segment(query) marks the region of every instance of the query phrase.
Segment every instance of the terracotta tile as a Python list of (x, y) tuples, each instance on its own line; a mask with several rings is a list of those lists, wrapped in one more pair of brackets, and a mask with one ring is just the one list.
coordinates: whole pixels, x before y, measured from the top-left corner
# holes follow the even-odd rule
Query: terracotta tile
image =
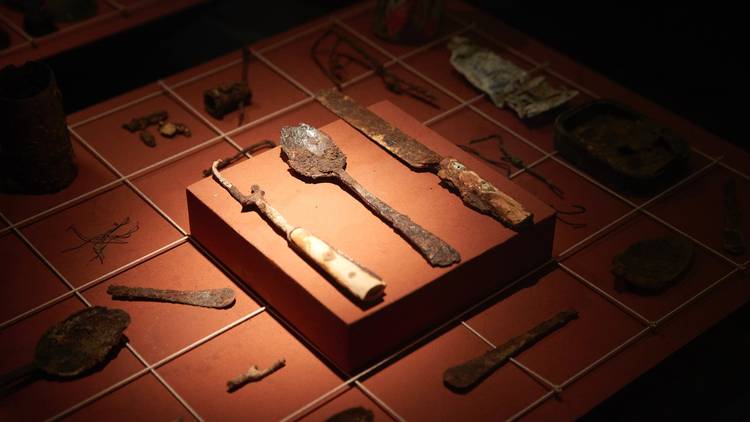
[[(122, 173), (127, 175), (196, 145), (215, 137), (216, 134), (177, 102), (166, 95), (159, 95), (78, 127), (76, 131)], [(192, 137), (176, 136), (172, 140), (159, 135), (157, 126), (152, 126), (147, 129), (154, 136), (157, 143), (156, 147), (148, 147), (140, 139), (138, 133), (132, 133), (120, 127), (134, 118), (144, 116), (160, 110), (166, 110), (169, 115), (169, 121), (182, 123), (188, 126), (192, 133)]]
[[(464, 108), (430, 125), (431, 128), (458, 145), (468, 145), (469, 141), (485, 137), (492, 134), (499, 134), (502, 138), (502, 145), (512, 154), (529, 164), (542, 157), (542, 153), (497, 126), (469, 108)], [(474, 149), (481, 153), (483, 157), (497, 161), (501, 161), (501, 154), (499, 148), (499, 141), (495, 140), (486, 141), (470, 145)], [(490, 164), (502, 174), (509, 174), (507, 169)], [(511, 168), (511, 173), (516, 171), (516, 168)]]
[[(272, 140), (278, 145), (280, 142), (280, 130), (283, 126), (292, 125), (297, 125), (303, 122), (319, 128), (338, 119), (337, 116), (330, 112), (323, 106), (316, 102), (311, 102), (281, 115), (233, 136), (233, 138), (241, 147), (246, 147), (266, 139)], [(267, 150), (258, 152), (261, 153)]]
[[(183, 398), (193, 405), (196, 411), (207, 420), (220, 420), (229, 415), (245, 420), (279, 420), (341, 383), (340, 379), (335, 375), (314, 355), (294, 337), (266, 313), (262, 313), (159, 369), (159, 373), (166, 379)], [(232, 393), (226, 392), (226, 381), (244, 372), (253, 364), (265, 368), (281, 357), (286, 359), (286, 366), (258, 383), (251, 383)]]
[[(382, 40), (376, 36), (373, 31), (374, 13), (374, 7), (361, 13), (356, 14), (344, 20), (345, 23), (360, 34), (376, 44), (382, 49), (384, 49), (394, 56), (398, 57), (410, 52), (420, 45), (402, 44), (394, 43)], [(460, 27), (454, 20), (448, 19), (444, 19), (441, 25), (441, 28), (436, 38), (446, 35), (456, 30)]]
[[(281, 45), (284, 45), (297, 39), (303, 37), (308, 33), (323, 25), (327, 25), (330, 21), (330, 16), (326, 15), (316, 19), (301, 23), (293, 27), (251, 43), (251, 47), (255, 50), (260, 51), (264, 54), (273, 51), (277, 48), (281, 48)], [(352, 7), (356, 7), (359, 5), (355, 5)]]
[(188, 219), (185, 188), (189, 185), (203, 178), (202, 170), (209, 168), (214, 160), (233, 156), (238, 151), (226, 142), (221, 142), (215, 145), (141, 176), (137, 177), (133, 181), (142, 192), (155, 202), (157, 206), (180, 225), (183, 229), (188, 230), (189, 226)]
[(643, 324), (623, 312), (561, 269), (555, 270), (509, 296), (469, 320), (468, 324), (497, 346), (501, 345), (511, 338), (521, 334), (566, 309), (575, 309), (579, 314), (579, 318), (570, 322), (516, 357), (517, 360), (554, 383), (561, 384), (573, 375), (616, 347), (643, 328)]
[[(39, 420), (46, 419), (72, 406), (107, 387), (129, 376), (143, 367), (128, 350), (123, 348), (103, 369), (80, 378), (63, 381), (40, 379), (22, 386), (10, 393), (0, 397), (0, 420)], [(33, 358), (37, 341), (49, 327), (85, 307), (75, 298), (71, 298), (26, 319), (0, 332), (0, 366), (0, 373), (4, 373), (25, 364), (29, 363)]]
[[(328, 78), (311, 57), (311, 50), (314, 43), (328, 30), (334, 26), (330, 25), (325, 28), (321, 29), (278, 48), (263, 55), (304, 86), (314, 92), (327, 88), (333, 87), (334, 83)], [(381, 64), (387, 61), (386, 57), (342, 28), (336, 27), (336, 31), (367, 52), (370, 56)], [(329, 62), (329, 51), (333, 46), (336, 39), (333, 34), (329, 34), (319, 44), (316, 56), (322, 65), (327, 67)], [(355, 62), (345, 66), (341, 73), (344, 82), (365, 73), (369, 68)], [(353, 55), (353, 57), (361, 58), (354, 48), (345, 43), (341, 43), (337, 48), (338, 53)]]
[(128, 420), (146, 420), (183, 421), (195, 420), (192, 416), (166, 389), (152, 374), (146, 374), (123, 387), (86, 406), (67, 417), (66, 420), (75, 421), (110, 420), (115, 420), (119, 417)]
[[(253, 56), (249, 63), (248, 80), (252, 95), (251, 103), (245, 107), (245, 115), (244, 122), (249, 123), (266, 115), (284, 108), (308, 96), (269, 67)], [(211, 74), (191, 83), (179, 87), (174, 90), (214, 125), (225, 132), (238, 127), (239, 110), (226, 115), (221, 119), (216, 119), (205, 112), (203, 96), (204, 91), (211, 89), (223, 83), (241, 80), (241, 63), (236, 64), (217, 73)]]
[[(142, 321), (147, 323), (133, 325), (129, 330), (128, 336), (134, 346), (148, 362), (155, 362), (216, 331), (257, 309), (259, 305), (251, 299), (214, 265), (190, 244), (185, 243), (103, 283), (85, 291), (83, 295), (94, 304), (111, 307), (119, 307), (127, 311), (135, 321)], [(236, 292), (236, 302), (232, 307), (225, 309), (212, 309), (193, 306), (145, 301), (127, 301), (113, 300), (106, 292), (109, 285), (122, 285), (163, 289), (192, 290), (230, 287)]]
[(578, 215), (559, 215), (559, 217), (571, 223), (583, 223), (586, 227), (578, 228), (558, 220), (556, 224), (553, 252), (559, 254), (591, 234), (625, 214), (632, 208), (620, 200), (553, 160), (549, 159), (532, 168), (536, 172), (548, 180), (563, 191), (565, 197), (561, 198), (551, 191), (549, 187), (537, 178), (525, 172), (518, 175), (513, 181), (533, 194), (546, 203), (552, 205), (562, 212), (575, 211), (575, 205), (582, 206), (586, 209), (585, 213)]
[(393, 73), (408, 82), (428, 90), (435, 95), (440, 108), (436, 108), (426, 103), (405, 94), (399, 95), (387, 90), (381, 79), (374, 75), (345, 88), (344, 92), (365, 106), (369, 106), (377, 102), (388, 100), (422, 122), (457, 105), (456, 101), (422, 79), (399, 65), (395, 65), (388, 68)]
[(676, 233), (661, 224), (646, 216), (640, 215), (622, 223), (604, 237), (591, 244), (565, 261), (570, 268), (612, 296), (651, 320), (658, 319), (690, 298), (709, 285), (728, 273), (732, 269), (728, 264), (698, 245), (694, 245), (693, 262), (677, 283), (658, 295), (637, 295), (628, 291), (619, 291), (615, 288), (614, 277), (610, 272), (614, 256), (625, 251), (628, 246), (640, 240), (656, 238)]
[(115, 180), (114, 174), (110, 171), (86, 149), (71, 136), (75, 159), (78, 169), (78, 175), (68, 187), (57, 193), (42, 195), (18, 195), (0, 194), (0, 211), (13, 222), (17, 222), (32, 216), (84, 194)]
[[(75, 286), (79, 286), (145, 255), (179, 238), (179, 233), (164, 219), (127, 187), (122, 186), (94, 197), (81, 204), (51, 216), (24, 228), (23, 232), (48, 260)], [(82, 244), (80, 239), (68, 228), (72, 225), (85, 236), (97, 235), (113, 227), (114, 222), (122, 222), (126, 217), (130, 217), (130, 224), (120, 229), (117, 233), (123, 233), (138, 224), (139, 229), (128, 239), (126, 244), (111, 244), (106, 247), (103, 262), (98, 261), (90, 245), (86, 245), (74, 250), (64, 251)]]
[(546, 392), (544, 388), (513, 365), (504, 365), (496, 371), (468, 394), (456, 394), (443, 385), (442, 379), (444, 371), (448, 368), (484, 353), (489, 346), (462, 326), (458, 326), (387, 367), (363, 384), (406, 420), (505, 420)]
[(352, 387), (337, 395), (326, 402), (312, 412), (301, 419), (307, 422), (320, 421), (324, 421), (340, 412), (351, 408), (362, 407), (373, 412), (375, 421), (393, 421), (393, 419), (356, 387)]
[(0, 285), (0, 297), (4, 298), (0, 307), (0, 321), (6, 321), (34, 307), (65, 293), (68, 289), (32, 252), (13, 232), (0, 235), (0, 265), (3, 269), (3, 281)]
[(723, 231), (725, 224), (724, 186), (727, 181), (735, 179), (737, 191), (737, 200), (740, 208), (743, 232), (745, 241), (750, 243), (750, 181), (720, 166), (716, 166), (692, 180), (664, 198), (659, 199), (656, 203), (648, 207), (651, 212), (715, 250), (739, 263), (750, 260), (750, 244), (743, 255), (737, 256), (732, 255), (725, 251), (723, 245)]
[[(144, 97), (157, 95), (162, 91), (161, 87), (154, 83), (152, 83), (137, 88), (117, 96), (111, 98), (66, 116), (67, 123), (75, 128), (79, 125), (86, 119), (91, 119), (95, 120), (106, 117), (102, 113), (109, 115), (113, 109), (127, 103), (145, 101)], [(116, 125), (118, 129), (124, 121)]]

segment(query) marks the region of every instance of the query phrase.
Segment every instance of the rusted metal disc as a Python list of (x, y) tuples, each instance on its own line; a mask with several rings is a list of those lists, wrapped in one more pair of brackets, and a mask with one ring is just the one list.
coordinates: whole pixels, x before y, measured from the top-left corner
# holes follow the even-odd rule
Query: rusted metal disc
[(640, 241), (633, 244), (613, 259), (612, 273), (635, 291), (658, 292), (664, 289), (677, 280), (690, 264), (693, 254), (693, 247), (692, 242), (682, 236), (668, 236), (666, 237)]
[(123, 310), (96, 306), (82, 310), (73, 314), (63, 321), (49, 328), (37, 343), (35, 358), (36, 366), (48, 374), (63, 377), (71, 377), (79, 375), (91, 369), (104, 362), (115, 348), (120, 345), (123, 337), (123, 332), (130, 323), (130, 316)]

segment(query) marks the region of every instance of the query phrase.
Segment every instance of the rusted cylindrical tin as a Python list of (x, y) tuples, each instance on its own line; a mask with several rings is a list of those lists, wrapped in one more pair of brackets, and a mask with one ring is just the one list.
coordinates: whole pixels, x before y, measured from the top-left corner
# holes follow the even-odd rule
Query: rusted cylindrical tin
[(7, 193), (44, 194), (60, 191), (69, 185), (77, 176), (77, 169), (67, 127), (60, 93), (52, 70), (47, 66), (39, 62), (28, 62), (20, 67), (9, 65), (0, 70), (0, 191)]

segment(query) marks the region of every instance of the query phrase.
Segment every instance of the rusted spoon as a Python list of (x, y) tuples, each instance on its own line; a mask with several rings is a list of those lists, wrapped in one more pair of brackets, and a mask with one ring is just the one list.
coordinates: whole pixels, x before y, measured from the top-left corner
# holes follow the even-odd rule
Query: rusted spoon
[(281, 146), (288, 159), (288, 165), (298, 174), (313, 179), (335, 179), (347, 186), (376, 214), (391, 225), (396, 231), (418, 250), (421, 255), (433, 266), (448, 266), (461, 260), (459, 253), (444, 241), (415, 223), (407, 216), (398, 212), (368, 191), (346, 172), (346, 156), (326, 133), (303, 123), (298, 126), (286, 126), (281, 129)]
[(81, 310), (49, 328), (38, 341), (33, 361), (28, 364), (0, 376), (0, 390), (4, 391), (23, 380), (29, 378), (34, 378), (44, 374), (62, 378), (74, 378), (106, 362), (115, 348), (122, 344), (123, 332), (130, 323), (130, 317), (124, 310), (96, 306)]

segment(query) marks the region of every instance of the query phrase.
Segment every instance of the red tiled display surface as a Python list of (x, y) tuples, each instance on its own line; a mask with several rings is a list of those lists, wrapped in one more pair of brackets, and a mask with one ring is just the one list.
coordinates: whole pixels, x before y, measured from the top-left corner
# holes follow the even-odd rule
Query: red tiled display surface
[[(251, 45), (250, 85), (255, 94), (242, 127), (237, 127), (237, 112), (219, 121), (203, 114), (201, 90), (216, 83), (240, 78), (238, 51), (69, 116), (80, 174), (71, 186), (54, 196), (0, 196), (0, 262), (4, 266), (0, 331), (0, 373), (30, 361), (37, 340), (47, 327), (90, 303), (125, 308), (134, 319), (126, 334), (131, 342), (103, 370), (73, 381), (40, 380), (0, 397), (0, 420), (42, 420), (47, 418), (177, 420), (324, 420), (339, 410), (360, 405), (375, 411), (376, 420), (471, 419), (567, 420), (577, 418), (750, 299), (747, 268), (749, 255), (733, 256), (723, 251), (723, 186), (727, 179), (736, 179), (745, 239), (750, 238), (748, 215), (750, 157), (741, 150), (469, 6), (449, 1), (442, 37), (423, 45), (395, 45), (379, 40), (370, 33), (374, 1), (324, 17)], [(455, 315), (448, 327), (439, 327), (360, 374), (339, 374), (315, 348), (258, 295), (248, 296), (231, 273), (225, 272), (204, 249), (179, 229), (188, 232), (185, 190), (210, 163), (264, 138), (278, 141), (279, 126), (304, 121), (321, 127), (337, 119), (309, 96), (329, 83), (304, 53), (319, 33), (334, 24), (398, 75), (437, 94), (439, 109), (386, 90), (380, 78), (355, 65), (345, 68), (343, 90), (368, 106), (387, 99), (456, 145), (493, 133), (501, 134), (505, 147), (565, 191), (565, 198), (556, 197), (544, 184), (525, 172), (512, 172), (514, 182), (562, 211), (575, 204), (586, 206), (586, 214), (561, 217), (587, 226), (579, 229), (557, 221), (554, 246), (560, 262), (486, 298), (480, 305)], [(608, 190), (553, 152), (553, 120), (559, 111), (530, 122), (519, 121), (511, 111), (497, 109), (450, 67), (445, 43), (455, 33), (471, 36), (526, 69), (538, 68), (555, 82), (581, 92), (575, 103), (597, 98), (613, 98), (671, 128), (693, 145), (691, 171), (676, 185), (644, 198)], [(660, 295), (647, 297), (616, 289), (609, 269), (612, 257), (633, 241), (669, 233), (686, 236), (695, 244), (696, 258), (682, 279)], [(13, 45), (0, 55), (0, 61), (16, 63), (56, 52), (156, 16), (187, 2), (121, 0), (104, 2), (104, 17), (39, 39), (35, 48), (5, 20)], [(581, 317), (522, 353), (468, 394), (456, 395), (442, 386), (442, 372), (572, 305)], [(106, 295), (106, 287), (114, 283), (170, 288), (234, 287), (238, 297), (234, 308), (219, 310), (149, 302), (115, 302)], [(153, 150), (119, 127), (130, 118), (161, 106), (194, 128), (194, 138), (160, 139)], [(61, 252), (79, 241), (67, 228), (72, 224), (86, 235), (97, 234), (128, 215), (141, 226), (126, 243), (107, 246), (103, 264), (93, 260), (90, 247)], [(262, 381), (227, 394), (224, 383), (254, 364), (262, 368), (284, 356), (288, 366)], [(492, 160), (501, 158), (495, 143), (474, 145)], [(131, 7), (130, 15), (120, 15), (115, 4)], [(500, 262), (494, 270), (504, 272), (514, 263)], [(503, 178), (508, 170), (493, 166)]]
[(11, 36), (11, 44), (6, 50), (0, 50), (0, 62), (20, 65), (29, 60), (36, 60), (54, 55), (73, 48), (90, 43), (102, 38), (200, 3), (201, 0), (168, 1), (164, 0), (97, 0), (98, 7), (96, 15), (88, 19), (77, 22), (57, 22), (58, 31), (39, 37), (30, 36), (23, 28), (23, 14), (5, 4), (0, 4), (0, 26), (4, 27)]

